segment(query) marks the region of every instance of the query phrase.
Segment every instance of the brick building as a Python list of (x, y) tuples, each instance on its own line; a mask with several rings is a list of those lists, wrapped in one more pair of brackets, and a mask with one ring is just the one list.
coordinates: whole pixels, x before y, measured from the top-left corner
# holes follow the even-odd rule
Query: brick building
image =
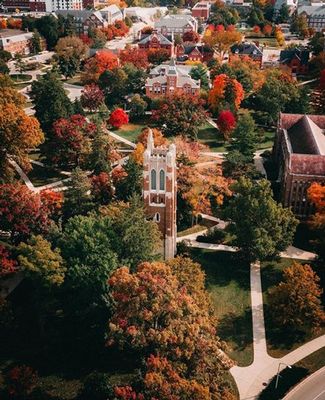
[(176, 219), (177, 194), (176, 171), (176, 148), (173, 143), (167, 148), (155, 148), (152, 132), (150, 131), (148, 137), (147, 148), (144, 153), (144, 172), (143, 195), (147, 216), (157, 222), (163, 238), (163, 252), (164, 259), (170, 259), (174, 257), (176, 253), (176, 238), (177, 234)]
[(18, 30), (8, 29), (4, 29), (0, 31), (0, 49), (5, 50), (9, 52), (13, 55), (17, 53), (26, 54), (30, 54), (30, 45), (33, 34), (32, 32), (26, 32)]
[(192, 66), (186, 66), (176, 65), (175, 59), (173, 56), (169, 64), (162, 64), (150, 71), (150, 77), (146, 81), (145, 87), (146, 89), (146, 95), (151, 98), (170, 95), (174, 93), (180, 93), (190, 95), (199, 95), (200, 89), (200, 82), (191, 78), (190, 73)]
[(211, 3), (207, 1), (204, 1), (196, 3), (192, 9), (192, 16), (196, 18), (204, 20), (208, 20), (210, 15), (211, 5)]
[(201, 44), (183, 44), (181, 45), (177, 45), (176, 48), (176, 52), (177, 60), (182, 62), (189, 61), (201, 61), (199, 62), (207, 61), (211, 60), (213, 57), (213, 50), (208, 46)]
[(242, 58), (250, 57), (253, 61), (258, 62), (261, 66), (262, 62), (263, 53), (262, 50), (254, 43), (246, 42), (242, 42), (244, 43), (235, 44), (230, 48), (231, 54)]
[(325, 183), (325, 116), (315, 115), (285, 114), (280, 114), (276, 138), (273, 150), (273, 156), (277, 166), (278, 172), (278, 182), (280, 186), (280, 190), (279, 197), (284, 206), (291, 207), (294, 213), (301, 218), (305, 218), (313, 212), (314, 208), (307, 198), (307, 190), (312, 182)]
[(142, 35), (142, 36), (138, 44), (139, 48), (144, 49), (167, 49), (170, 53), (171, 55), (173, 45), (172, 38), (168, 38), (160, 33), (156, 30), (155, 30), (150, 34), (146, 35)]
[(308, 6), (303, 5), (298, 7), (298, 15), (305, 15), (306, 18), (308, 23), (308, 27), (313, 29), (317, 32), (320, 32), (325, 31), (325, 5), (323, 4), (319, 5), (319, 4), (315, 5), (311, 4), (313, 5), (306, 5)]
[(294, 48), (295, 49), (282, 50), (280, 54), (280, 64), (286, 66), (290, 68), (292, 74), (300, 74), (305, 75), (308, 71), (308, 65), (310, 56), (310, 52), (306, 49)]

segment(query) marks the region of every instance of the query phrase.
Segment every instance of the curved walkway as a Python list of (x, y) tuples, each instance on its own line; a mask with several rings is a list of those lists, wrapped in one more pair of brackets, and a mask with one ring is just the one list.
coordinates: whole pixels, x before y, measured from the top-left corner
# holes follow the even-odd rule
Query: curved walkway
[(325, 366), (305, 379), (286, 395), (283, 400), (325, 400)]

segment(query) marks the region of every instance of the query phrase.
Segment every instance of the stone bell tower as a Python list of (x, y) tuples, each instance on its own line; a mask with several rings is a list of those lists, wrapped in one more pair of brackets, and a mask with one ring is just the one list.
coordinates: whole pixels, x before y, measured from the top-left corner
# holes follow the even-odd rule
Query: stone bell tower
[(177, 233), (176, 222), (176, 202), (177, 194), (176, 171), (176, 148), (173, 143), (168, 147), (159, 147), (155, 148), (151, 129), (148, 136), (147, 147), (144, 153), (144, 177), (143, 192), (144, 202), (147, 214), (157, 223), (162, 234), (163, 240), (163, 255), (165, 260), (173, 258), (176, 253), (176, 237)]

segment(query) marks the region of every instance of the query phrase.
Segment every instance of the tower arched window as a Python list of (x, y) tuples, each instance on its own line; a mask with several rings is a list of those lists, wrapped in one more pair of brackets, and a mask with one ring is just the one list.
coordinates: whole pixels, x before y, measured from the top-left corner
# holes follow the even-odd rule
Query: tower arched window
[(156, 171), (157, 170), (153, 169), (151, 171), (151, 188), (152, 190), (156, 190), (157, 188), (157, 176)]
[(160, 170), (159, 177), (159, 190), (165, 190), (165, 172), (164, 170)]

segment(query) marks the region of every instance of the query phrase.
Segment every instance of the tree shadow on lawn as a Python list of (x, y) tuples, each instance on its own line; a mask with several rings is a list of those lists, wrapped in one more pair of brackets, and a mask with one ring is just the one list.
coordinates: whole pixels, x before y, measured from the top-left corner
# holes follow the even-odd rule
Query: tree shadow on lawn
[(262, 268), (262, 286), (263, 292), (265, 292), (271, 287), (276, 285), (282, 280), (283, 274), (282, 270), (280, 270), (276, 268), (271, 263), (264, 266)]
[(230, 341), (236, 344), (235, 351), (244, 351), (248, 346), (252, 344), (253, 340), (252, 327), (252, 314), (250, 308), (246, 308), (245, 312), (241, 315), (237, 315), (233, 313), (230, 313), (221, 318), (218, 325), (218, 334), (220, 338), (226, 341)]
[(192, 255), (193, 259), (201, 264), (206, 274), (206, 279), (207, 285), (227, 286), (231, 281), (235, 281), (238, 285), (240, 287), (246, 290), (250, 290), (250, 269), (248, 263), (240, 258), (237, 254), (226, 252), (203, 252), (197, 249), (192, 249)]
[(265, 321), (266, 333), (266, 337), (268, 345), (273, 350), (280, 350), (284, 351), (287, 350), (289, 351), (299, 346), (296, 345), (301, 345), (306, 342), (309, 335), (307, 332), (301, 329), (295, 329), (291, 327), (279, 327), (274, 324), (271, 317), (270, 311), (270, 307), (266, 304), (264, 304)]

